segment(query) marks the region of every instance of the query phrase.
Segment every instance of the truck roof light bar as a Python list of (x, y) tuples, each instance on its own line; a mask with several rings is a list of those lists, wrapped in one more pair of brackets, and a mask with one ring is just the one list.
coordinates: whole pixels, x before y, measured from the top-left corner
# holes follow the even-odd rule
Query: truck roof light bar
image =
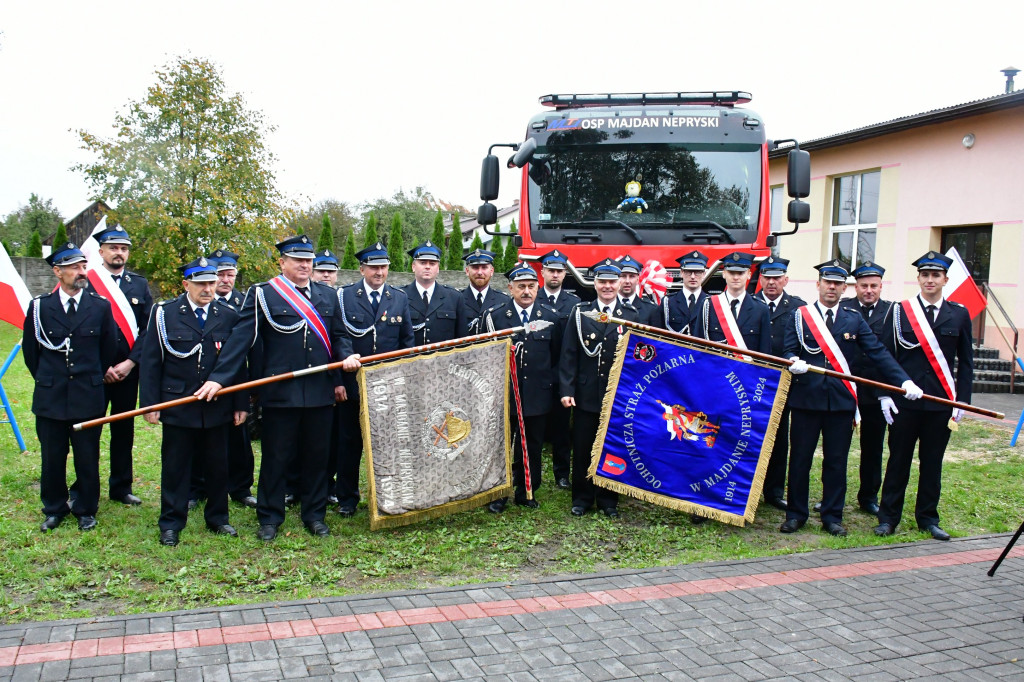
[(557, 110), (575, 108), (632, 105), (668, 105), (672, 104), (733, 106), (750, 102), (752, 98), (751, 93), (740, 91), (716, 91), (712, 92), (674, 92), (652, 93), (601, 93), (579, 94), (551, 94), (540, 97), (540, 103)]

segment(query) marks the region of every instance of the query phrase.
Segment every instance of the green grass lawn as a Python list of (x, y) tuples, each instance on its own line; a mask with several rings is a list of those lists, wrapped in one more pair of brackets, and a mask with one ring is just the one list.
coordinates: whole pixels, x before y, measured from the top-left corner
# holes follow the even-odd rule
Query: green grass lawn
[[(197, 509), (177, 548), (158, 545), (160, 427), (136, 420), (135, 493), (145, 501), (141, 507), (128, 507), (106, 501), (107, 439), (104, 431), (101, 464), (102, 494), (96, 531), (82, 534), (72, 522), (47, 535), (40, 532), (39, 457), (31, 411), (31, 379), (20, 356), (3, 380), (30, 451), (20, 454), (10, 426), (0, 425), (0, 599), (0, 622), (161, 611), (242, 603), (257, 603), (418, 587), (526, 579), (563, 574), (792, 553), (824, 547), (848, 547), (927, 539), (913, 527), (913, 489), (909, 494), (903, 523), (892, 538), (877, 538), (870, 532), (876, 520), (847, 506), (848, 538), (832, 538), (813, 522), (793, 536), (776, 532), (784, 513), (762, 506), (753, 525), (741, 528), (712, 523), (695, 526), (686, 515), (623, 497), (620, 519), (612, 521), (594, 513), (578, 520), (569, 514), (570, 494), (553, 487), (549, 468), (537, 497), (542, 506), (538, 511), (513, 507), (499, 517), (481, 509), (394, 530), (370, 531), (366, 509), (347, 520), (330, 511), (327, 520), (333, 535), (325, 541), (311, 538), (291, 511), (277, 540), (266, 545), (255, 538), (256, 513), (232, 503), (231, 520), (242, 535), (237, 539), (210, 535)], [(1024, 458), (1009, 446), (1010, 430), (981, 421), (966, 421), (952, 439), (945, 464), (941, 511), (944, 528), (957, 536), (1010, 531), (1019, 525), (1024, 502)], [(5, 357), (19, 337), (14, 327), (0, 324), (0, 355)], [(858, 489), (856, 439), (850, 457), (849, 500)], [(820, 481), (812, 481), (812, 502), (820, 495)], [(910, 485), (916, 490), (916, 471)]]

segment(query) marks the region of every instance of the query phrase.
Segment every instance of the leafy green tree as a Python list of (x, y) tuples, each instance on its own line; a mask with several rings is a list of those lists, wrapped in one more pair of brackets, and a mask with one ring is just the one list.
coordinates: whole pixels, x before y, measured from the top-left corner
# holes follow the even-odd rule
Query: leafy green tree
[(463, 270), (464, 264), (462, 260), (463, 252), (463, 246), (459, 215), (458, 213), (453, 213), (453, 220), (452, 229), (449, 236), (447, 255), (447, 270)]
[[(439, 209), (435, 216), (433, 230), (430, 239), (430, 241), (444, 253), (445, 244), (444, 221), (443, 215)], [(444, 270), (445, 262), (440, 263), (441, 268)]]
[(507, 238), (508, 242), (506, 246), (504, 257), (506, 271), (512, 268), (514, 264), (518, 261), (518, 249), (515, 244), (515, 240), (514, 236), (517, 232), (515, 221), (513, 218), (510, 227), (510, 233)]
[(403, 227), (401, 214), (396, 213), (392, 215), (391, 226), (387, 248), (391, 264), (391, 270), (400, 272), (409, 270), (405, 265), (406, 257), (406, 250), (403, 235)]
[(334, 235), (329, 214), (324, 213), (321, 222), (322, 224), (316, 247), (318, 253), (328, 249), (336, 254)]
[(359, 265), (358, 261), (355, 255), (356, 251), (355, 246), (355, 237), (353, 232), (350, 232), (346, 239), (344, 253), (340, 266), (341, 269), (352, 270), (357, 270)]
[(377, 230), (378, 220), (376, 214), (372, 212), (370, 212), (367, 218), (366, 227), (363, 234), (363, 241), (362, 248), (365, 248), (379, 241)]
[(77, 131), (84, 148), (97, 157), (93, 163), (76, 165), (93, 188), (94, 195), (118, 207), (109, 215), (109, 222), (122, 224), (136, 240), (132, 264), (150, 275), (155, 283), (168, 291), (181, 280), (176, 267), (215, 246), (225, 245), (241, 255), (244, 276), (253, 280), (264, 279), (278, 271), (271, 245), (287, 234), (287, 215), (271, 169), (276, 157), (264, 146), (265, 135), (274, 129), (259, 111), (249, 109), (241, 95), (228, 93), (220, 69), (206, 59), (178, 57), (155, 72), (157, 82), (148, 88), (145, 99), (129, 102), (126, 111), (114, 117), (115, 138), (107, 140), (85, 130)]
[(13, 251), (13, 245), (9, 241), (5, 240), (0, 240), (0, 243), (9, 256), (15, 255)]
[[(292, 234), (305, 234), (311, 237), (320, 234), (325, 216), (329, 217), (333, 235), (333, 245), (343, 244), (348, 234), (356, 230), (358, 220), (349, 203), (331, 199), (327, 199), (313, 204), (291, 216), (288, 221), (288, 228)], [(334, 250), (334, 247), (326, 247)]]
[(63, 217), (53, 204), (53, 199), (42, 199), (37, 195), (33, 193), (26, 204), (6, 216), (0, 224), (0, 238), (9, 243), (14, 251), (23, 251), (26, 247), (33, 231), (38, 231), (41, 236), (48, 236), (52, 234), (62, 226), (64, 222)]
[(25, 255), (29, 257), (41, 258), (43, 256), (42, 249), (42, 240), (39, 231), (37, 230), (32, 232), (26, 250)]
[(435, 209), (431, 207), (430, 194), (422, 187), (417, 187), (411, 191), (399, 190), (390, 198), (382, 197), (361, 205), (364, 215), (370, 211), (377, 216), (380, 225), (391, 225), (395, 214), (401, 214), (404, 237), (410, 245), (422, 243), (431, 233), (435, 219)]

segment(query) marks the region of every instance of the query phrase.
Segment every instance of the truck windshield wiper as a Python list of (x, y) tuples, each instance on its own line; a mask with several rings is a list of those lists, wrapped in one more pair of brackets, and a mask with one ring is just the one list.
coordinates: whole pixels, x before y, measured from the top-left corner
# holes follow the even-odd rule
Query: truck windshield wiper
[[(729, 244), (736, 244), (736, 239), (729, 230), (713, 220), (704, 219), (698, 220), (676, 221), (669, 224), (669, 227), (700, 228), (703, 227), (711, 228), (722, 235)], [(711, 237), (713, 234), (706, 233), (704, 234), (695, 234), (684, 237), (684, 241), (691, 241), (696, 237)]]
[(635, 240), (637, 244), (643, 244), (643, 237), (631, 226), (621, 221), (615, 220), (585, 220), (583, 221), (557, 221), (542, 223), (546, 227), (571, 227), (575, 226), (598, 227), (605, 227), (618, 228), (627, 231)]

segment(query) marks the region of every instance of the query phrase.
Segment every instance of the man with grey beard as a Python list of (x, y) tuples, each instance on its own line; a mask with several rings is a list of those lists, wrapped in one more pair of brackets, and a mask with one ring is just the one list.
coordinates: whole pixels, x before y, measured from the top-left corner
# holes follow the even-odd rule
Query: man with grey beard
[[(55, 290), (32, 300), (24, 325), (23, 342), (24, 360), (35, 381), (32, 406), (41, 453), (40, 495), (45, 519), (41, 525), (42, 532), (55, 531), (69, 512), (77, 516), (79, 529), (85, 531), (95, 529), (100, 490), (99, 471), (99, 445), (101, 428), (73, 431), (72, 424), (102, 416), (106, 405), (103, 380), (106, 371), (114, 362), (117, 340), (116, 328), (110, 303), (99, 295), (86, 291), (88, 283), (86, 257), (72, 242), (56, 246), (47, 259), (59, 284)], [(69, 503), (69, 491), (66, 482), (66, 464), (69, 447), (72, 452), (77, 482), (77, 495)]]

